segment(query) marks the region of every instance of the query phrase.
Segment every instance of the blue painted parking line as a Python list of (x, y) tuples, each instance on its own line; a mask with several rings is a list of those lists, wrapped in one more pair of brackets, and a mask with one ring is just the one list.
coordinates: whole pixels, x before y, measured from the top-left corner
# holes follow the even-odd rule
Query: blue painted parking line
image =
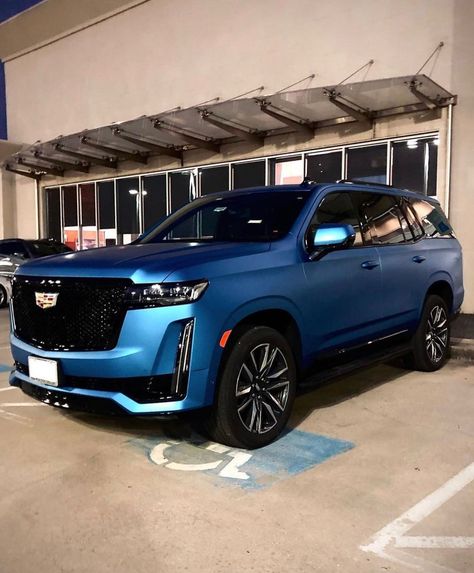
[(11, 371), (12, 367), (13, 366), (2, 364), (0, 364), (0, 373), (3, 372)]
[(352, 449), (355, 444), (343, 440), (291, 429), (275, 442), (261, 449), (250, 451), (237, 449), (206, 441), (201, 437), (196, 435), (187, 440), (179, 440), (163, 437), (152, 439), (134, 439), (130, 443), (145, 453), (151, 462), (168, 470), (202, 473), (222, 485), (235, 485), (247, 489), (259, 489), (268, 487), (279, 481), (283, 480), (312, 468), (335, 456)]

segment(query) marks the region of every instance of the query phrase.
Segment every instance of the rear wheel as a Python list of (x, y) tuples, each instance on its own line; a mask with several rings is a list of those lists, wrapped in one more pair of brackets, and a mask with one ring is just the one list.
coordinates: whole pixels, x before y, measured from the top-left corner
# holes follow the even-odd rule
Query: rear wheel
[(216, 441), (235, 447), (242, 447), (251, 449), (265, 446), (278, 436), (288, 421), (295, 395), (296, 383), (296, 368), (292, 351), (286, 339), (276, 330), (266, 327), (251, 327), (235, 340), (225, 363), (220, 380), (215, 406), (206, 424), (207, 433)]
[(449, 354), (450, 336), (450, 328), (447, 304), (443, 298), (437, 295), (429, 295), (426, 299), (419, 326), (413, 340), (413, 350), (412, 359), (414, 368), (423, 371), (434, 371), (439, 369), (443, 366), (447, 359)]

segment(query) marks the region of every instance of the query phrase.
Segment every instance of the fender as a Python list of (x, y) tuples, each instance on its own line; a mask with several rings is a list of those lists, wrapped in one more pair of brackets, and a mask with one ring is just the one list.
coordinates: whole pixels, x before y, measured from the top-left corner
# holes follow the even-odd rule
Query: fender
[[(212, 381), (212, 386), (215, 390), (217, 386), (217, 377), (224, 351), (219, 345), (220, 338), (225, 331), (231, 330), (249, 316), (258, 312), (265, 311), (279, 310), (284, 311), (291, 315), (295, 321), (300, 332), (303, 332), (302, 326), (303, 322), (301, 311), (291, 300), (280, 296), (265, 297), (257, 298), (236, 308), (228, 316), (223, 323), (218, 336), (214, 343), (214, 347), (216, 350), (213, 354), (209, 371), (209, 381)], [(304, 340), (302, 337), (302, 354), (305, 355)]]

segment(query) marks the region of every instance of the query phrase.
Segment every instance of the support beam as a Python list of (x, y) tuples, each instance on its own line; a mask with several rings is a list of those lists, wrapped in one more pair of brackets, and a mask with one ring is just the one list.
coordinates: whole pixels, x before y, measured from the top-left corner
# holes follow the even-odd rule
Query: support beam
[(115, 169), (117, 168), (117, 158), (112, 156), (103, 156), (99, 157), (95, 155), (84, 153), (84, 152), (69, 148), (61, 144), (58, 143), (53, 146), (57, 151), (65, 155), (69, 155), (70, 156), (89, 163), (101, 166), (108, 167)]
[(88, 173), (89, 171), (89, 165), (85, 163), (81, 162), (68, 162), (46, 156), (40, 151), (35, 151), (33, 154), (35, 158), (37, 158), (43, 161), (51, 164), (61, 169), (68, 170), (79, 171), (77, 172)]
[(116, 155), (119, 159), (124, 160), (134, 161), (139, 163), (146, 164), (148, 159), (148, 153), (136, 150), (131, 151), (127, 150), (103, 143), (100, 144), (90, 140), (87, 136), (81, 136), (81, 143), (83, 144), (102, 151)]
[(241, 128), (230, 124), (221, 118), (206, 110), (201, 110), (200, 113), (203, 120), (225, 131), (245, 140), (262, 146), (264, 141), (264, 136), (262, 133), (255, 130)]
[(372, 118), (370, 112), (350, 102), (344, 98), (341, 98), (341, 94), (332, 89), (333, 90), (327, 90), (324, 94), (328, 96), (329, 101), (334, 105), (346, 113), (351, 116), (357, 121), (367, 124), (372, 125)]
[(178, 127), (158, 119), (153, 120), (153, 126), (157, 129), (161, 129), (179, 137), (183, 141), (198, 148), (206, 149), (215, 153), (220, 153), (220, 145), (214, 141), (204, 136), (199, 137), (196, 135), (190, 134), (186, 131)]
[(36, 164), (29, 161), (29, 160), (22, 157), (18, 157), (17, 162), (20, 165), (31, 168), (37, 171), (46, 173), (51, 175), (60, 176), (62, 177), (64, 175), (64, 171), (50, 166), (44, 166), (40, 164)]
[(277, 107), (273, 106), (270, 101), (262, 100), (256, 100), (259, 105), (262, 112), (293, 129), (310, 135), (314, 135), (314, 126), (311, 122), (302, 118), (297, 118), (296, 116), (293, 118), (288, 116), (286, 112)]
[(440, 102), (431, 98), (423, 93), (418, 89), (421, 85), (421, 83), (414, 79), (408, 84), (409, 89), (414, 96), (422, 103), (426, 105), (428, 109), (433, 110), (441, 107)]
[(26, 171), (20, 170), (14, 168), (8, 164), (5, 165), (5, 170), (6, 170), (13, 173), (17, 175), (23, 176), (34, 179), (35, 180), (39, 180), (41, 179), (41, 175), (36, 173), (35, 171), (30, 169), (31, 170)]
[(147, 138), (127, 132), (117, 127), (112, 128), (112, 133), (116, 136), (124, 140), (138, 145), (144, 147), (149, 150), (178, 159), (182, 161), (182, 151), (177, 150), (172, 146), (168, 146), (159, 142), (152, 141)]

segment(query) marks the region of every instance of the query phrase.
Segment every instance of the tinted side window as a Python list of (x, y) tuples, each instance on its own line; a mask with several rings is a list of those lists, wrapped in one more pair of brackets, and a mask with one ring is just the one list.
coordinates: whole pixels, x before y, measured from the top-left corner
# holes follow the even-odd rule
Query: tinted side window
[(360, 227), (360, 223), (349, 193), (329, 193), (320, 203), (310, 223), (310, 229), (314, 229), (317, 226), (324, 223), (335, 223), (348, 224), (353, 226), (356, 233), (355, 246), (363, 244)]
[(27, 257), (28, 253), (22, 243), (18, 241), (9, 241), (4, 243), (0, 244), (0, 254), (8, 256), (18, 254)]
[(402, 226), (403, 215), (394, 197), (388, 195), (378, 194), (366, 194), (365, 198), (360, 207), (363, 214), (365, 225), (364, 232), (368, 234), (373, 244), (396, 244), (403, 243), (413, 238), (410, 236), (406, 236)]
[(453, 232), (453, 230), (448, 220), (439, 205), (435, 205), (421, 199), (410, 199), (410, 202), (422, 226), (426, 236), (434, 238), (450, 238)]

